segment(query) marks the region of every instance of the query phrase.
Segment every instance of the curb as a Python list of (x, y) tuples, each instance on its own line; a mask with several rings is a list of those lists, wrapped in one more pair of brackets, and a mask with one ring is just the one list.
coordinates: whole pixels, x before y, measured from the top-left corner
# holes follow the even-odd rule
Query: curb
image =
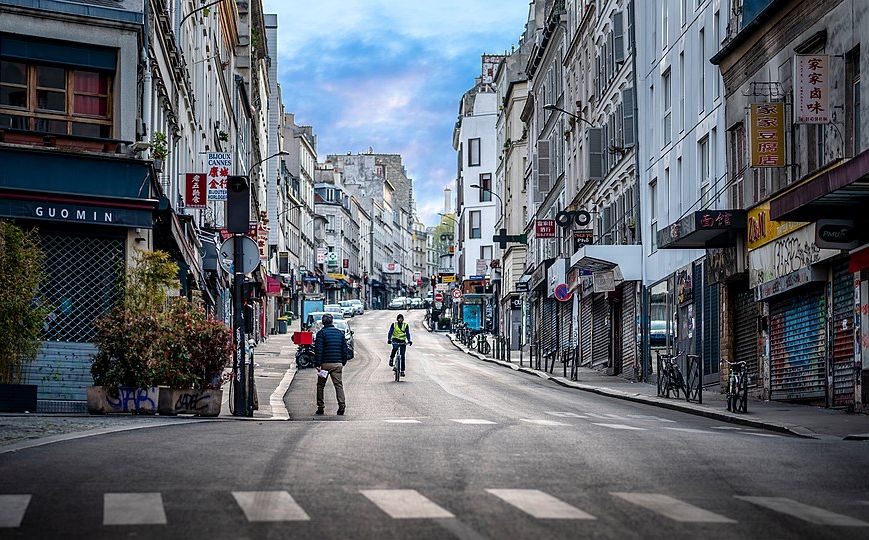
[[(446, 335), (457, 349), (475, 358), (548, 380), (562, 386), (600, 395), (673, 410), (726, 422), (783, 433), (806, 439), (819, 439), (820, 437), (812, 431), (800, 426), (790, 426), (731, 415), (726, 413), (704, 408), (695, 407), (675, 401), (666, 401), (653, 397), (649, 397), (638, 394), (631, 394), (606, 388), (580, 383), (533, 369), (519, 366), (484, 356), (466, 349), (456, 341), (452, 334)], [(845, 440), (869, 440), (869, 434), (864, 435), (849, 435)]]

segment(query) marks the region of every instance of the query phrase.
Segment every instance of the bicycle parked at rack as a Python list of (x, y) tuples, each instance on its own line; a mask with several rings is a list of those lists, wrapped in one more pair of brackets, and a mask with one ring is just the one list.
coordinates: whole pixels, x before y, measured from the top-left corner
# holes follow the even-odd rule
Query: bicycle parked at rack
[(727, 410), (733, 412), (747, 413), (747, 396), (749, 381), (747, 370), (747, 366), (745, 361), (738, 361), (733, 363), (726, 361), (722, 361), (730, 367), (726, 394), (727, 400)]
[(669, 398), (672, 391), (677, 399), (681, 397), (680, 392), (688, 399), (688, 393), (683, 375), (678, 365), (677, 357), (672, 355), (659, 355), (659, 362), (660, 370), (658, 374), (658, 395)]
[(487, 336), (484, 332), (480, 331), (473, 336), (472, 342), (470, 348), (476, 349), (480, 354), (487, 355), (491, 352), (491, 346), (487, 338)]

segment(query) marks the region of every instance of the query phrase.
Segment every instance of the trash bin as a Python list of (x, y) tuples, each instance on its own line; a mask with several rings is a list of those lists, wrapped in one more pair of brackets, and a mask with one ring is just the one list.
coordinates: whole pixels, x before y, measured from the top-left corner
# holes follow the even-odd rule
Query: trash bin
[(279, 320), (278, 323), (278, 333), (281, 334), (287, 334), (288, 330), (288, 324), (286, 320)]

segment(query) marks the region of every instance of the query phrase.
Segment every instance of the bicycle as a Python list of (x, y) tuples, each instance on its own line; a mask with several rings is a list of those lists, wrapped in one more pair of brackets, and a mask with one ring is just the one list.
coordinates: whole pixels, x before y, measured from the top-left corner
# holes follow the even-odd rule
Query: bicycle
[(671, 355), (659, 355), (659, 359), (662, 359), (661, 370), (659, 374), (658, 391), (659, 395), (669, 398), (671, 390), (674, 393), (676, 398), (680, 398), (680, 391), (684, 394), (687, 401), (688, 394), (684, 379), (675, 357)]
[(491, 352), (491, 346), (488, 341), (485, 333), (481, 332), (474, 336), (475, 340), (474, 344), (472, 348), (475, 348), (480, 354), (487, 355)]
[(727, 400), (727, 410), (733, 412), (747, 413), (747, 395), (749, 380), (748, 382), (747, 366), (745, 361), (740, 361), (732, 363), (727, 361), (722, 361), (730, 367), (726, 394)]
[(395, 382), (399, 382), (405, 371), (405, 365), (406, 347), (411, 343), (394, 339), (392, 342), (392, 347), (397, 350), (394, 360), (393, 365), (394, 378)]

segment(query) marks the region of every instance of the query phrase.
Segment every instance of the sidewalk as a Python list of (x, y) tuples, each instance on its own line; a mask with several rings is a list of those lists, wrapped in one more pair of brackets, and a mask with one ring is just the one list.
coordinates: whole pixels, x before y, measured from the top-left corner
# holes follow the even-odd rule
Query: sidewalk
[[(254, 351), (254, 374), (259, 407), (253, 414), (253, 420), (289, 420), (289, 415), (283, 402), (283, 398), (296, 373), (295, 355), (296, 347), (292, 342), (292, 333), (271, 335), (266, 340), (258, 344)], [(220, 418), (244, 418), (232, 416), (229, 407), (229, 385), (225, 384), (224, 389)]]
[(482, 355), (465, 347), (451, 334), (446, 335), (456, 348), (478, 359), (549, 380), (562, 386), (616, 398), (675, 410), (728, 422), (790, 434), (806, 438), (827, 439), (869, 440), (869, 415), (848, 413), (838, 410), (779, 402), (766, 402), (758, 400), (750, 400), (747, 414), (732, 413), (726, 410), (725, 396), (717, 391), (703, 391), (703, 405), (673, 398), (657, 397), (657, 388), (652, 384), (636, 383), (614, 376), (609, 376), (588, 368), (580, 368), (577, 382), (564, 377), (562, 367), (559, 363), (552, 374), (533, 369), (526, 361), (526, 366), (519, 366), (518, 361), (506, 362)]

